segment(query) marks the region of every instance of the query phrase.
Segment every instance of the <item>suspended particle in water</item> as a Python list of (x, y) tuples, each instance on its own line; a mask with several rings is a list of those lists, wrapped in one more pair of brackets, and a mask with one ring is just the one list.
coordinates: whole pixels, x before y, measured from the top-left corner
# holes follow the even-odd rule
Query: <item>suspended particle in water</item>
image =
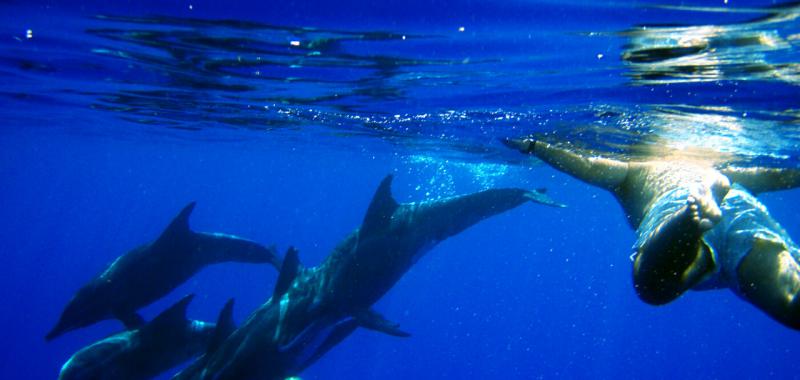
[(27, 39), (31, 39), (33, 38), (33, 34), (32, 29), (27, 29), (26, 32), (26, 37)]

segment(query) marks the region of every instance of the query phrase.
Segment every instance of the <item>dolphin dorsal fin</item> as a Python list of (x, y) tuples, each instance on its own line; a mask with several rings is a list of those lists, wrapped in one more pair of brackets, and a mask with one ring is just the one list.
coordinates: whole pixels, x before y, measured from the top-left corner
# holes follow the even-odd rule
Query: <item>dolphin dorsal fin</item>
[(230, 298), (226, 303), (219, 314), (214, 332), (207, 349), (208, 354), (216, 351), (222, 343), (236, 328), (233, 318), (233, 313), (234, 299)]
[(182, 323), (187, 321), (186, 315), (186, 311), (190, 302), (191, 302), (195, 294), (190, 294), (185, 296), (177, 302), (156, 316), (147, 326), (162, 325), (170, 325), (178, 323)]
[(178, 237), (182, 237), (192, 233), (189, 227), (189, 218), (197, 202), (192, 201), (183, 208), (180, 212), (171, 222), (158, 238), (157, 242), (166, 242)]
[(281, 298), (289, 289), (292, 283), (296, 277), (300, 267), (299, 255), (299, 251), (293, 247), (289, 247), (284, 257), (279, 276), (273, 292), (272, 299), (277, 300)]
[(401, 337), (409, 337), (410, 334), (400, 329), (399, 328), (399, 324), (388, 320), (376, 311), (369, 309), (365, 309), (353, 314), (353, 316), (360, 326), (368, 329), (384, 333), (392, 336)]
[(360, 235), (367, 235), (375, 231), (379, 231), (385, 229), (389, 224), (393, 214), (399, 205), (393, 197), (391, 191), (391, 184), (394, 177), (390, 174), (383, 179), (378, 187), (368, 208), (360, 230)]

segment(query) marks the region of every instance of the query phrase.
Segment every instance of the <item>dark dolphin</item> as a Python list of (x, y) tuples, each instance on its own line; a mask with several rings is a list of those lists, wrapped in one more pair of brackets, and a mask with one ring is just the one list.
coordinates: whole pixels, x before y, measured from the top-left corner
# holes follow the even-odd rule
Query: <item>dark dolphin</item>
[(276, 267), (281, 266), (273, 248), (266, 248), (252, 241), (226, 234), (193, 232), (189, 227), (189, 217), (195, 206), (194, 201), (185, 207), (155, 241), (137, 248), (119, 257), (104, 271), (82, 287), (67, 305), (57, 324), (45, 337), (49, 341), (66, 332), (91, 325), (104, 319), (117, 318), (129, 329), (143, 325), (143, 321), (136, 311), (162, 297), (184, 282), (201, 269), (210, 264), (225, 262), (269, 263)]
[(209, 347), (218, 343), (234, 330), (232, 315), (233, 300), (229, 300), (220, 313), (216, 324), (186, 319), (186, 308), (194, 295), (188, 295), (140, 328), (121, 332), (94, 343), (78, 351), (63, 365), (58, 380), (98, 380), (107, 379), (128, 380), (149, 379), (173, 367), (207, 351)]
[(290, 249), (286, 256), (272, 298), (252, 313), (245, 323), (214, 351), (207, 353), (174, 379), (281, 379), (299, 374), (356, 329), (362, 327), (401, 337), (409, 335), (371, 309), (372, 305), (381, 298), (424, 253), (440, 242), (489, 217), (509, 210), (529, 201), (558, 206), (541, 192), (519, 189), (494, 189), (432, 202), (398, 204), (391, 195), (392, 176), (388, 176), (381, 183), (368, 209), (362, 225), (341, 242), (320, 266), (307, 269), (301, 268), (296, 250)]

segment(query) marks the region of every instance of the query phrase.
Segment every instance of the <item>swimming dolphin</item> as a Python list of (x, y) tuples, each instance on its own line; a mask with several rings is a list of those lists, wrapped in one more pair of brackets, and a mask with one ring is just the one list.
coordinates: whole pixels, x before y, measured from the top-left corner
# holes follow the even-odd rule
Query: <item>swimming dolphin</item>
[(561, 207), (539, 191), (529, 191), (521, 189), (497, 189), (431, 202), (398, 204), (391, 195), (392, 176), (387, 176), (381, 183), (368, 209), (362, 225), (341, 242), (320, 266), (307, 269), (301, 267), (296, 250), (292, 248), (286, 254), (278, 280), (271, 298), (250, 315), (247, 321), (215, 350), (204, 355), (173, 379), (283, 379), (300, 373), (360, 326), (394, 336), (405, 337), (410, 335), (370, 308), (382, 297), (422, 255), (440, 242), (489, 217), (514, 208), (528, 201)]
[(276, 267), (281, 266), (273, 248), (266, 248), (254, 242), (230, 235), (218, 233), (201, 233), (190, 230), (188, 219), (195, 206), (195, 202), (190, 202), (174, 219), (157, 240), (137, 248), (119, 257), (104, 271), (80, 289), (67, 305), (57, 324), (45, 337), (49, 341), (66, 332), (91, 325), (105, 319), (116, 318), (122, 321), (128, 329), (139, 327), (144, 323), (136, 311), (162, 297), (184, 282), (201, 269), (210, 264), (229, 261), (253, 263), (269, 263)]
[(63, 365), (58, 380), (91, 380), (112, 379), (125, 380), (148, 379), (208, 350), (209, 346), (220, 343), (234, 328), (232, 317), (233, 299), (229, 300), (221, 311), (216, 324), (186, 319), (186, 309), (194, 295), (188, 295), (140, 328), (121, 332), (94, 343), (78, 351)]

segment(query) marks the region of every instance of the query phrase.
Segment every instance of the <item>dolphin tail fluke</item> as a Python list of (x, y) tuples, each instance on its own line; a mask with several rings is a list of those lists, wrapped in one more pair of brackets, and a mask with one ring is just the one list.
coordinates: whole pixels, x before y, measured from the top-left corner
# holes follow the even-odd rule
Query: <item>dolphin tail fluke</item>
[(230, 235), (219, 233), (196, 233), (195, 235), (197, 242), (194, 254), (199, 255), (207, 255), (206, 263), (229, 262), (260, 263), (269, 263), (278, 270), (281, 266), (281, 262), (277, 254), (274, 246), (270, 247), (266, 247), (253, 241)]
[(376, 311), (369, 309), (365, 309), (353, 315), (359, 326), (372, 330), (380, 332), (397, 337), (409, 337), (410, 334), (399, 329), (399, 324), (388, 320)]
[(383, 179), (378, 187), (368, 208), (359, 233), (366, 235), (382, 230), (388, 227), (393, 214), (399, 205), (393, 197), (391, 191), (391, 187), (393, 176), (390, 174)]
[(273, 292), (272, 298), (273, 302), (279, 299), (287, 292), (294, 281), (300, 269), (299, 252), (294, 247), (290, 247), (284, 257), (277, 282)]
[(546, 193), (546, 188), (539, 188), (532, 191), (528, 191), (525, 196), (533, 202), (545, 205), (562, 208), (567, 207), (565, 204), (559, 203), (553, 200)]

